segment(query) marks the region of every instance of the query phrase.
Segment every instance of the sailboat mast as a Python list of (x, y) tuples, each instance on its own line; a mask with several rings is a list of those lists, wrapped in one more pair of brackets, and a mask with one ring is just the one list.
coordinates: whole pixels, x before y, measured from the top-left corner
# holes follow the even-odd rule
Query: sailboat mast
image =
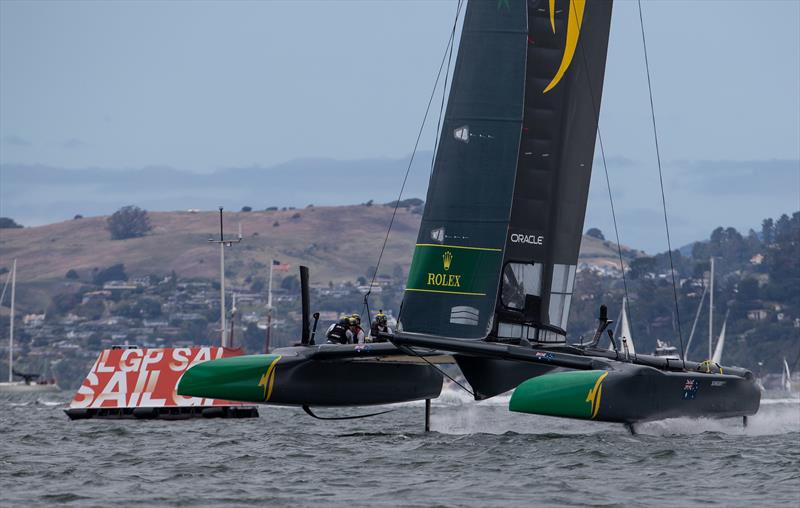
[(272, 291), (273, 273), (273, 269), (275, 262), (274, 258), (270, 262), (269, 274), (268, 289), (267, 314), (267, 327), (266, 334), (265, 353), (269, 353), (271, 342), (272, 314), (273, 310), (272, 301)]
[(14, 335), (15, 298), (16, 265), (16, 259), (14, 259), (12, 264), (11, 287), (10, 319), (9, 332), (9, 370), (8, 374), (9, 378), (9, 382), (13, 382), (13, 357)]
[(713, 322), (714, 300), (714, 274), (715, 270), (714, 263), (714, 259), (713, 255), (710, 259), (710, 288), (709, 295), (710, 295), (709, 306), (709, 354), (708, 358), (710, 359), (713, 354)]

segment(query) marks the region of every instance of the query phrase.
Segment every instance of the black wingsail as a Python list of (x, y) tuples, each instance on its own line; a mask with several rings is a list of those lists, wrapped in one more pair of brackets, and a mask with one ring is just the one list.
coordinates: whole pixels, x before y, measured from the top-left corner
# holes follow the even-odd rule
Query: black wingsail
[(527, 339), (532, 342), (560, 342), (564, 340), (569, 312), (589, 188), (608, 43), (612, 5), (611, 1), (596, 0), (590, 1), (529, 1), (528, 22), (529, 27), (525, 109), (511, 217), (504, 258), (503, 280), (499, 299), (497, 336), (502, 339)]
[(611, 17), (611, 0), (471, 0), (468, 5), (443, 128), (400, 318), (401, 329), (406, 332), (470, 339), (493, 337), (501, 340), (564, 341), (589, 185)]

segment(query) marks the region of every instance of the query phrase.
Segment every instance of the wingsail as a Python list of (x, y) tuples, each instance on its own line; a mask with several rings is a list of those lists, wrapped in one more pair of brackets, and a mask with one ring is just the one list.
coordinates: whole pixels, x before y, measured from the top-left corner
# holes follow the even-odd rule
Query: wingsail
[(403, 331), (466, 339), (496, 338), (503, 341), (564, 342), (588, 193), (610, 27), (612, 1), (540, 0), (497, 2), (490, 0), (471, 0), (467, 8), (450, 97), (409, 278), (400, 321)]

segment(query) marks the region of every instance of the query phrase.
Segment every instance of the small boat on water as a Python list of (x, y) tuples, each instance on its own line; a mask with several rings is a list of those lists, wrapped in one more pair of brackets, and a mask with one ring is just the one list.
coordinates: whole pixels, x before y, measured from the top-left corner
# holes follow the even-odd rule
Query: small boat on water
[[(16, 286), (16, 272), (17, 260), (13, 259), (12, 268), (7, 278), (6, 282), (0, 295), (0, 305), (2, 304), (6, 290), (10, 282), (10, 301), (8, 359), (8, 369), (9, 373), (7, 382), (0, 382), (0, 393), (19, 393), (50, 392), (59, 391), (60, 389), (54, 379), (45, 377), (47, 369), (44, 374), (40, 374), (22, 373), (15, 370), (14, 365), (14, 330)], [(21, 378), (21, 380), (15, 380), (15, 378)]]
[(668, 359), (680, 360), (680, 357), (678, 353), (678, 348), (669, 344), (668, 342), (657, 339), (655, 351), (653, 352), (653, 356), (656, 357)]

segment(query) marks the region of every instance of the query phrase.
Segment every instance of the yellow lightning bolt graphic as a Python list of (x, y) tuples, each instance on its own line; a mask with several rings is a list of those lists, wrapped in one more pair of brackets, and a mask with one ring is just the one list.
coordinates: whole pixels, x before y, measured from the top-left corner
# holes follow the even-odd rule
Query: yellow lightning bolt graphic
[(592, 410), (591, 419), (595, 419), (599, 411), (601, 397), (602, 395), (602, 383), (605, 378), (608, 374), (608, 372), (605, 372), (598, 378), (593, 388), (589, 391), (587, 395), (586, 402), (590, 402), (592, 405)]
[[(586, 4), (586, 0), (569, 0), (569, 5), (567, 29), (566, 41), (564, 53), (560, 66), (552, 80), (542, 92), (546, 93), (558, 84), (569, 67), (573, 58), (577, 45), (581, 28)], [(550, 20), (553, 31), (555, 34), (555, 0), (550, 0)]]
[(271, 362), (266, 372), (262, 376), (257, 386), (263, 386), (264, 392), (265, 401), (269, 400), (271, 396), (275, 377), (276, 365), (281, 358), (280, 354)]

